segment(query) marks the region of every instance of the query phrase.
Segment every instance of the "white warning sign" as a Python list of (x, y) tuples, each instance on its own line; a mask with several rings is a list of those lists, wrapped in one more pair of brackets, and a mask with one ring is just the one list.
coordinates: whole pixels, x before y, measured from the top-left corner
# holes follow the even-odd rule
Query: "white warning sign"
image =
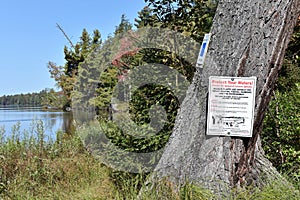
[(209, 78), (209, 92), (208, 105), (207, 128), (207, 135), (233, 136), (244, 137), (251, 137), (252, 133), (254, 116), (255, 96), (256, 88), (256, 77), (219, 77), (213, 76)]

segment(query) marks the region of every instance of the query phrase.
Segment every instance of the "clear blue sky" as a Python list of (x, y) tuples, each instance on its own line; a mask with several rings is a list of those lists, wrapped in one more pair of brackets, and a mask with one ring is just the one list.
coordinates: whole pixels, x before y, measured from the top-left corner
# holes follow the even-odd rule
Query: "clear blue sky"
[(125, 14), (132, 23), (137, 16), (137, 12), (141, 10), (145, 5), (144, 0), (53, 0), (49, 1), (33, 0), (7, 0), (1, 1), (0, 10), (0, 60), (0, 96), (4, 95), (34, 92), (38, 92), (45, 88), (55, 88), (55, 82), (50, 77), (47, 67), (47, 62), (52, 61), (60, 65), (64, 65), (64, 58), (63, 49), (65, 45), (69, 45), (66, 39), (56, 26), (56, 23), (60, 24), (74, 43), (78, 41), (83, 29), (86, 28), (90, 34), (95, 28), (100, 31), (103, 39), (113, 32), (115, 28), (120, 22), (121, 15)]

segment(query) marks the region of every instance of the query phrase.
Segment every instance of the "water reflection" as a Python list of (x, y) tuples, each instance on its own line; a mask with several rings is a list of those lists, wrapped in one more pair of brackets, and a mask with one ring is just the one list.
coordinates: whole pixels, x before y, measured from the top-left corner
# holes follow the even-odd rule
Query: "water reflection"
[(60, 130), (66, 132), (74, 131), (73, 124), (72, 126), (73, 118), (71, 112), (49, 111), (42, 110), (41, 108), (35, 107), (0, 107), (0, 125), (5, 131), (5, 137), (9, 136), (12, 132), (12, 128), (20, 121), (20, 131), (21, 133), (27, 130), (27, 131), (32, 130), (35, 121), (41, 120), (43, 123), (45, 135), (50, 138), (55, 138), (56, 132)]

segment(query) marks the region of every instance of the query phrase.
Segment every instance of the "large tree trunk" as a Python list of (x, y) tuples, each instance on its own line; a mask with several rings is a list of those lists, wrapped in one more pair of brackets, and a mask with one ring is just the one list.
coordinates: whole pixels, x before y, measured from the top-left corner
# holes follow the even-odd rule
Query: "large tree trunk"
[[(212, 36), (204, 67), (203, 69), (197, 69), (192, 83), (188, 90), (187, 95), (180, 109), (172, 135), (163, 155), (155, 170), (157, 177), (172, 177), (178, 181), (195, 181), (215, 190), (220, 191), (233, 186), (241, 186), (250, 184), (259, 185), (264, 184), (269, 177), (279, 177), (278, 173), (264, 156), (259, 137), (262, 129), (262, 123), (265, 111), (268, 105), (277, 76), (283, 61), (285, 50), (287, 46), (300, 10), (300, 0), (274, 0), (270, 1), (260, 0), (220, 0), (211, 32)], [(249, 138), (229, 137), (210, 137), (206, 135), (207, 100), (208, 95), (208, 76), (233, 76), (244, 77), (257, 76), (255, 113), (253, 129), (253, 137)]]

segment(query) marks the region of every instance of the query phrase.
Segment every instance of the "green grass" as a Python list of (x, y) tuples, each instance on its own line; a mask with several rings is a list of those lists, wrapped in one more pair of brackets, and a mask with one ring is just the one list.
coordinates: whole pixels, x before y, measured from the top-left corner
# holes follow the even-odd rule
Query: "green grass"
[[(79, 137), (58, 132), (55, 140), (45, 140), (42, 124), (37, 124), (35, 130), (31, 132), (24, 133), (21, 140), (18, 123), (9, 138), (4, 138), (4, 130), (0, 128), (0, 199), (6, 200), (31, 199), (84, 199), (88, 200), (93, 199), (114, 199), (119, 200), (126, 199), (137, 199), (138, 195), (143, 200), (170, 199), (179, 200), (217, 199), (211, 192), (193, 184), (188, 183), (181, 188), (176, 190), (173, 184), (165, 180), (158, 183), (150, 189), (145, 190), (145, 180), (152, 174), (133, 174), (115, 171), (105, 166), (85, 149)], [(263, 188), (250, 188), (242, 190), (233, 190), (231, 196), (227, 199), (243, 199), (248, 200), (257, 199), (261, 200), (276, 199), (299, 199), (300, 193), (295, 189), (278, 182), (274, 182)], [(141, 189), (145, 192), (140, 193)]]
[[(0, 149), (0, 199), (100, 199), (112, 199), (114, 192), (112, 189), (114, 186), (109, 176), (109, 169), (104, 166), (86, 151), (78, 137), (66, 135), (58, 132), (56, 141), (47, 140), (43, 140), (43, 130), (42, 126), (38, 126), (36, 132), (36, 136), (25, 134), (27, 136), (20, 140), (20, 133), (18, 127), (13, 130), (11, 138), (1, 140)], [(4, 136), (3, 129), (1, 135)]]

